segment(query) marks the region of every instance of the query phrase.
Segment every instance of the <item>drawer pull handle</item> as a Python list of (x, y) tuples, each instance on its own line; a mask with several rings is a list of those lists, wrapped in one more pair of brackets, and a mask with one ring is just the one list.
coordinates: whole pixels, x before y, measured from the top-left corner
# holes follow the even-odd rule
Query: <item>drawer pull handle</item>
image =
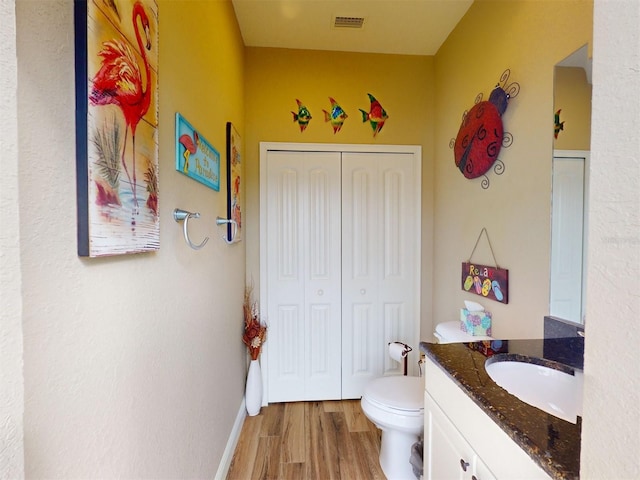
[(460, 459), (460, 465), (463, 471), (466, 472), (467, 470), (467, 466), (468, 468), (470, 464), (463, 459)]

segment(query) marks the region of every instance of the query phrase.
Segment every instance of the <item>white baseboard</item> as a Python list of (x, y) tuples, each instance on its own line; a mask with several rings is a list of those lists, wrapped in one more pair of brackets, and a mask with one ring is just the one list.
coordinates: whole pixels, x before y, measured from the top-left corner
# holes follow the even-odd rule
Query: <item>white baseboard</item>
[(224, 480), (227, 476), (240, 435), (244, 421), (247, 415), (244, 396), (243, 398), (240, 407), (230, 434), (217, 471), (215, 477), (216, 480)]

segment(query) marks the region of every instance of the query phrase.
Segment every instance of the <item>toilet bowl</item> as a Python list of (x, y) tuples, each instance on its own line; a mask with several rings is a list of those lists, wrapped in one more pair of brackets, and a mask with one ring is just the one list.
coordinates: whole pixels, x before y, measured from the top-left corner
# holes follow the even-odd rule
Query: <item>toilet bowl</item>
[(424, 382), (422, 377), (400, 376), (396, 375), (383, 377), (370, 381), (366, 386), (361, 400), (362, 409), (368, 419), (382, 431), (379, 463), (388, 480), (411, 480), (416, 478), (410, 463), (411, 449), (412, 445), (418, 441), (423, 432), (424, 418)]

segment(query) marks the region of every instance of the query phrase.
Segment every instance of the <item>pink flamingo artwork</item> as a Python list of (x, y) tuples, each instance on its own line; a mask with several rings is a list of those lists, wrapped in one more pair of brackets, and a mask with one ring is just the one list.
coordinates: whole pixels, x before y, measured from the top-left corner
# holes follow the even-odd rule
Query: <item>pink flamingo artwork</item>
[(182, 156), (186, 159), (183, 167), (183, 171), (186, 175), (188, 173), (189, 165), (189, 159), (190, 155), (194, 155), (197, 151), (197, 146), (199, 137), (197, 131), (192, 132), (194, 136), (193, 140), (188, 134), (184, 134), (179, 137), (179, 143), (186, 149)]
[[(123, 113), (126, 125), (124, 142), (121, 160), (132, 189), (135, 207), (138, 206), (136, 191), (135, 144), (135, 138), (137, 125), (149, 109), (151, 97), (149, 88), (151, 72), (145, 51), (151, 49), (149, 26), (149, 19), (142, 4), (138, 0), (133, 7), (132, 20), (139, 51), (143, 59), (145, 76), (144, 87), (141, 70), (137, 60), (129, 45), (121, 40), (112, 40), (103, 43), (103, 48), (98, 54), (102, 59), (101, 67), (93, 79), (93, 86), (89, 98), (93, 105), (117, 105)], [(125, 155), (128, 133), (130, 129), (132, 138), (132, 162), (133, 180), (128, 170)], [(143, 43), (139, 29), (140, 23), (145, 35), (145, 43)]]

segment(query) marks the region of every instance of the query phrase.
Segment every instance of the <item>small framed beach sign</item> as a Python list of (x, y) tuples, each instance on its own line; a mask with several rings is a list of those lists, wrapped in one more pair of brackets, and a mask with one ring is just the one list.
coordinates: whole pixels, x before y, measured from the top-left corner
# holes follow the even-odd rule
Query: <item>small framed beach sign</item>
[(176, 170), (216, 191), (220, 191), (220, 154), (180, 113), (176, 113)]
[(462, 265), (461, 279), (462, 289), (470, 293), (473, 293), (497, 301), (501, 303), (508, 304), (508, 270), (493, 266), (480, 265), (469, 262), (463, 262)]

